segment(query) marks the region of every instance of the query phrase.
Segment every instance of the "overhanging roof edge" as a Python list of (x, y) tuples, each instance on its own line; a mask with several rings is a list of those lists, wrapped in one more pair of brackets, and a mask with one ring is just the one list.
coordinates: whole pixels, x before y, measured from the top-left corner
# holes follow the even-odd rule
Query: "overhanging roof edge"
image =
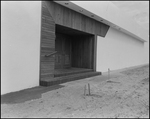
[[(129, 17), (129, 16), (124, 15), (126, 16), (121, 15), (122, 12), (119, 11), (119, 8), (118, 8), (109, 1), (99, 1), (97, 2), (101, 2), (101, 4), (98, 4), (96, 3), (97, 1), (63, 1), (53, 1), (62, 5), (78, 12), (87, 16), (91, 17), (91, 15), (93, 15), (95, 16), (91, 18), (94, 19), (98, 21), (108, 25), (118, 30), (119, 29), (121, 29), (121, 31), (143, 42), (146, 42), (147, 40), (146, 34), (144, 33), (144, 29), (141, 27), (130, 18)], [(96, 7), (91, 8), (92, 5)], [(82, 9), (85, 12), (81, 12)], [(70, 3), (68, 4), (66, 6), (66, 3)], [(96, 9), (97, 7), (99, 8), (98, 10)], [(102, 19), (103, 21), (103, 22), (101, 21)]]

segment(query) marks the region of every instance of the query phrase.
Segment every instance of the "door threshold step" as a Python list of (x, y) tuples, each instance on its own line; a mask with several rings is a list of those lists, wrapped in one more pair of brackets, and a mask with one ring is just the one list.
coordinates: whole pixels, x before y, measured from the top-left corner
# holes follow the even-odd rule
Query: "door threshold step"
[(50, 78), (43, 80), (40, 81), (40, 85), (43, 86), (50, 86), (59, 84), (67, 82), (81, 79), (95, 76), (100, 75), (101, 75), (101, 72), (97, 72), (91, 71), (93, 72), (88, 72), (75, 74), (64, 76), (58, 77)]
[(72, 68), (70, 69), (56, 70), (55, 69), (54, 77), (59, 77), (71, 75), (81, 73), (90, 72), (94, 70), (92, 69), (78, 69)]

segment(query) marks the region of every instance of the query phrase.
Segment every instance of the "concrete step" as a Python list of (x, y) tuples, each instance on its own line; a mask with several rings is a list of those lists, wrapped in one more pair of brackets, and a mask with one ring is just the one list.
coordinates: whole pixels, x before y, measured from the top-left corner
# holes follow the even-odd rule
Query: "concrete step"
[(93, 69), (77, 69), (79, 70), (74, 69), (70, 69), (70, 70), (69, 72), (67, 68), (66, 72), (65, 70), (60, 71), (62, 70), (58, 70), (58, 72), (56, 69), (54, 76), (55, 77), (59, 77), (66, 76), (74, 74), (82, 73), (89, 72), (93, 71)]
[(67, 82), (81, 79), (95, 76), (100, 75), (101, 75), (101, 72), (97, 72), (91, 71), (92, 72), (88, 72), (75, 74), (64, 76), (59, 77), (51, 78), (44, 80), (40, 81), (40, 85), (43, 86), (50, 86), (59, 84)]

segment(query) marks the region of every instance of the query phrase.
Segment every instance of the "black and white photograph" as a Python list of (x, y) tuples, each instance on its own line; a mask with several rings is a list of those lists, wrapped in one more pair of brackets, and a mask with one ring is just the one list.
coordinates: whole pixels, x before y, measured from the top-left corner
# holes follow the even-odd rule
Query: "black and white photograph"
[(1, 118), (149, 118), (149, 1), (57, 1), (54, 0), (50, 1), (1, 1)]

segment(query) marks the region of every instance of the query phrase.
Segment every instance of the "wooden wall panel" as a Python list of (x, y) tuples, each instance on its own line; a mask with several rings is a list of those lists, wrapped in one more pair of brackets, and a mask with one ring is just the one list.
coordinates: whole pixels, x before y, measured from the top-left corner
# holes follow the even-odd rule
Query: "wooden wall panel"
[(93, 56), (94, 58), (93, 54), (94, 50), (93, 44), (94, 42), (94, 36), (78, 36), (77, 38), (75, 35), (72, 41), (72, 65), (73, 67), (86, 68), (92, 69), (93, 67)]
[[(70, 26), (71, 28), (71, 22), (69, 18), (71, 17), (69, 16), (70, 14), (68, 10), (62, 10), (61, 8), (62, 13), (61, 16), (62, 20), (61, 18), (62, 22), (61, 24), (68, 27)], [(64, 19), (63, 17), (64, 15)], [(58, 6), (58, 8), (59, 8), (59, 7)], [(67, 16), (66, 17), (66, 15), (67, 15)]]
[(94, 44), (93, 49), (93, 70), (96, 71), (96, 65), (97, 53), (97, 34), (96, 36), (95, 34), (94, 39), (93, 46)]
[(53, 13), (52, 14), (52, 16), (56, 24), (62, 25), (65, 26), (81, 31), (86, 32), (92, 34), (98, 35), (104, 37), (105, 37), (106, 34), (109, 28), (109, 26), (105, 24), (95, 20), (91, 18), (79, 13), (75, 11), (65, 7), (61, 5), (51, 1), (46, 1), (46, 3), (48, 6), (49, 12)]
[(55, 57), (54, 55), (49, 57), (45, 57), (45, 55), (49, 54), (55, 51), (55, 23), (52, 16), (47, 7), (47, 3), (44, 1), (42, 1), (42, 14), (41, 31), (41, 47), (40, 64), (40, 80), (51, 79), (52, 79), (53, 76), (54, 78), (54, 71)]
[(55, 51), (55, 32), (57, 32), (55, 26), (56, 24), (64, 26), (81, 31), (88, 33), (93, 34), (91, 37), (87, 36), (74, 36), (71, 41), (72, 43), (72, 65), (75, 66), (85, 68), (93, 68), (94, 66), (93, 62), (94, 46), (93, 48), (94, 39), (93, 39), (95, 35), (99, 35), (100, 36), (105, 37), (106, 34), (109, 28), (109, 26), (104, 24), (84, 15), (72, 10), (51, 1), (42, 1), (42, 9), (41, 36), (41, 46), (40, 65), (40, 78), (41, 80), (50, 79), (55, 80), (51, 77), (54, 77), (55, 61), (55, 57), (54, 55), (50, 57), (45, 57), (45, 55), (49, 54)]

